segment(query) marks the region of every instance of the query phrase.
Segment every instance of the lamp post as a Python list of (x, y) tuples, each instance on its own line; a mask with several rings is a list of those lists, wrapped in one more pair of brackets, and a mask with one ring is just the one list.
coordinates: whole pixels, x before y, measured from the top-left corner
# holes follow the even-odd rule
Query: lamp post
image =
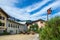
[(49, 20), (48, 15), (51, 14), (52, 11), (50, 7), (47, 11), (47, 22)]

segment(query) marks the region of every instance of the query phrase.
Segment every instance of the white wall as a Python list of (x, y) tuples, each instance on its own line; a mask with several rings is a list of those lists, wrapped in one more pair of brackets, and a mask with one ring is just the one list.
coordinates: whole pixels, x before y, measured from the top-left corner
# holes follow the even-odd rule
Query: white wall
[(19, 29), (21, 30), (19, 31), (27, 31), (28, 29), (29, 28), (25, 25), (20, 25)]
[[(10, 27), (8, 26), (10, 22), (8, 20), (7, 25), (7, 32), (10, 32), (11, 30), (14, 31), (10, 34), (14, 34), (22, 32), (29, 30), (28, 29), (26, 25), (27, 24), (18, 24), (14, 23), (15, 25), (19, 25), (19, 28), (17, 27), (18, 28), (14, 27)], [(17, 32), (16, 33), (16, 31), (17, 31)]]
[[(8, 32), (12, 34), (20, 33), (18, 28), (16, 28), (8, 27), (7, 29), (7, 33)], [(13, 30), (12, 31), (12, 32), (9, 31)], [(17, 31), (17, 32), (16, 33), (16, 31)]]

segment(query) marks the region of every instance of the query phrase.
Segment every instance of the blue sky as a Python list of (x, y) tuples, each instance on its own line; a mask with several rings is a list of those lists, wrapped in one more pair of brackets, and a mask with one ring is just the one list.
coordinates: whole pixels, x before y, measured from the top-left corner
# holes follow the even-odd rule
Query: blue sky
[(0, 0), (0, 6), (5, 12), (11, 16), (21, 20), (36, 20), (40, 19), (47, 20), (47, 9), (51, 8), (52, 9), (52, 13), (49, 15), (49, 19), (56, 16), (56, 15), (60, 16), (60, 3), (59, 5), (60, 0)]

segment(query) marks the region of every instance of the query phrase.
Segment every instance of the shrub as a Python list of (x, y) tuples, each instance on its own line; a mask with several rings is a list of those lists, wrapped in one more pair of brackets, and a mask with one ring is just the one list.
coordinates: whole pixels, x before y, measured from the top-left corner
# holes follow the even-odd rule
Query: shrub
[(41, 29), (39, 35), (40, 33), (40, 40), (60, 40), (60, 16), (55, 16), (57, 17), (51, 18), (48, 22), (48, 23), (45, 28), (42, 28), (42, 31)]

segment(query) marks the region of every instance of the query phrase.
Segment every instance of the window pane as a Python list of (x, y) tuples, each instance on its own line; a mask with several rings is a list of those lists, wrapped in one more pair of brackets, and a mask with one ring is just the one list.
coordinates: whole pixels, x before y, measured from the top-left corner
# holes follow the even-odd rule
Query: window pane
[(1, 23), (0, 26), (5, 26), (5, 23)]
[(10, 27), (10, 24), (8, 24), (8, 27)]
[(41, 23), (43, 23), (42, 20)]
[(2, 21), (3, 20), (6, 18), (2, 17)]

